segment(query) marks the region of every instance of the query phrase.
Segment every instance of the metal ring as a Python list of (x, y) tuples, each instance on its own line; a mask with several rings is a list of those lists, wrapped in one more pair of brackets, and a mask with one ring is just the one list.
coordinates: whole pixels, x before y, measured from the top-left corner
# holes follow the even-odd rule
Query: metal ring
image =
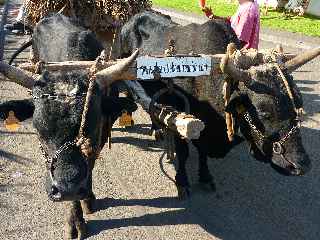
[(181, 98), (182, 98), (185, 104), (185, 113), (190, 114), (190, 106), (188, 98), (180, 91), (176, 89), (173, 89), (173, 93), (174, 93)]
[(274, 142), (273, 145), (273, 152), (276, 154), (280, 155), (284, 153), (284, 150), (282, 144), (279, 142)]
[(179, 97), (182, 98), (185, 104), (185, 113), (190, 114), (190, 104), (188, 99), (182, 92), (178, 90), (173, 87), (173, 89), (165, 88), (163, 88), (161, 89), (152, 96), (152, 99), (149, 106), (150, 117), (152, 121), (153, 122), (158, 126), (156, 127), (161, 127), (160, 124), (155, 118), (153, 114), (155, 110), (155, 108), (156, 100), (162, 95), (170, 91), (170, 90)]
[(161, 128), (160, 124), (156, 119), (154, 116), (155, 109), (156, 105), (156, 100), (162, 95), (168, 91), (168, 89), (164, 88), (162, 89), (161, 89), (153, 95), (152, 99), (149, 106), (150, 117), (152, 121), (157, 127)]

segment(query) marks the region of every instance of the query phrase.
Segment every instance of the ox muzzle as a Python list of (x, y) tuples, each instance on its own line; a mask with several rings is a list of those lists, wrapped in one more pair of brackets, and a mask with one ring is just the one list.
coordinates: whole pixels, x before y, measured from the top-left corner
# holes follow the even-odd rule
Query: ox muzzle
[(46, 179), (46, 189), (49, 199), (56, 202), (61, 201), (67, 201), (82, 200), (88, 198), (91, 192), (91, 181), (90, 177), (91, 175), (90, 168), (88, 163), (88, 159), (85, 158), (78, 147), (73, 142), (65, 144), (57, 151), (52, 158), (48, 159), (47, 163), (47, 167), (48, 173)]

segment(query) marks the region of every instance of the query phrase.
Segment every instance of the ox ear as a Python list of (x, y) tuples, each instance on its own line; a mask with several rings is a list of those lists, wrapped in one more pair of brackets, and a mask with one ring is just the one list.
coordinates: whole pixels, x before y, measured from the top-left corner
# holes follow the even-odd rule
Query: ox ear
[(248, 96), (246, 95), (240, 95), (236, 93), (233, 93), (231, 96), (229, 104), (225, 107), (225, 112), (227, 112), (233, 114), (234, 116), (240, 114), (241, 114), (246, 111), (247, 111), (249, 103), (250, 102)]
[(8, 118), (9, 114), (11, 110), (19, 121), (23, 121), (27, 119), (32, 118), (33, 114), (35, 108), (32, 99), (27, 99), (23, 100), (14, 100), (5, 102), (0, 104), (0, 119), (4, 120)]
[(103, 114), (114, 119), (115, 121), (120, 115), (121, 117), (122, 112), (125, 111), (129, 113), (131, 113), (137, 110), (137, 104), (129, 98), (127, 97), (121, 97), (115, 98), (117, 97), (111, 97), (105, 96), (102, 104), (102, 108)]

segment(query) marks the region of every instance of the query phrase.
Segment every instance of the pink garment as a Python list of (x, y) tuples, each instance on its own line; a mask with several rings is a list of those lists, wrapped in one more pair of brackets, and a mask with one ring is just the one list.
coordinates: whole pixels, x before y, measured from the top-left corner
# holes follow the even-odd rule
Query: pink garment
[(231, 18), (231, 26), (240, 40), (248, 43), (244, 47), (248, 49), (253, 48), (258, 49), (259, 40), (260, 22), (260, 16), (259, 7), (256, 1), (252, 2), (246, 2), (241, 4), (238, 9), (236, 13)]

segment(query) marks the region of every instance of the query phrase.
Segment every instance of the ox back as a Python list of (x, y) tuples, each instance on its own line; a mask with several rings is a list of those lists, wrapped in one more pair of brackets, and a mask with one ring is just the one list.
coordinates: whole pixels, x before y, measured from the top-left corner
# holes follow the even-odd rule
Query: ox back
[[(57, 201), (82, 199), (91, 195), (91, 173), (95, 159), (105, 144), (108, 134), (109, 128), (122, 112), (123, 110), (136, 111), (136, 104), (125, 98), (119, 98), (116, 86), (111, 86), (110, 94), (106, 95), (106, 90), (95, 82), (92, 83), (92, 90), (85, 109), (86, 97), (89, 85), (89, 74), (88, 70), (61, 71), (49, 72), (44, 68), (40, 68), (41, 78), (35, 82), (32, 90), (33, 100), (13, 101), (0, 105), (1, 115), (7, 116), (9, 109), (17, 112), (22, 108), (26, 109), (23, 116), (17, 115), (22, 120), (33, 116), (33, 124), (39, 135), (41, 147), (48, 163), (47, 191), (51, 199)], [(33, 53), (37, 61), (48, 62), (94, 60), (98, 57), (103, 48), (93, 33), (84, 28), (76, 21), (60, 14), (55, 14), (44, 19), (38, 23), (34, 30), (32, 40)], [(81, 136), (88, 140), (85, 145), (76, 143), (79, 134), (80, 126), (83, 121)], [(84, 153), (83, 147), (87, 149), (87, 154)]]
[[(290, 101), (289, 95), (285, 89), (284, 82), (277, 70), (275, 64), (263, 62), (253, 63), (243, 70), (238, 64), (234, 67), (236, 74), (229, 70), (228, 74), (234, 81), (239, 83), (232, 87), (231, 101), (225, 109), (223, 94), (223, 88), (224, 80), (219, 69), (214, 68), (211, 75), (202, 77), (178, 79), (175, 83), (183, 87), (174, 86), (184, 93), (190, 103), (191, 113), (206, 123), (199, 139), (193, 141), (199, 152), (200, 166), (199, 171), (200, 182), (210, 182), (212, 178), (209, 172), (206, 161), (207, 156), (216, 157), (224, 157), (233, 145), (239, 142), (238, 139), (232, 143), (228, 142), (225, 119), (225, 110), (233, 114), (235, 122), (235, 130), (240, 125), (240, 130), (249, 145), (250, 151), (257, 160), (263, 159), (278, 171), (286, 175), (302, 175), (310, 169), (310, 160), (302, 145), (297, 113)], [(152, 12), (144, 12), (133, 17), (123, 28), (121, 34), (121, 42), (123, 55), (128, 55), (136, 48), (140, 48), (142, 54), (155, 55), (161, 55), (169, 46), (169, 42), (174, 41), (176, 54), (224, 54), (229, 43), (235, 43), (235, 48), (240, 49), (240, 43), (230, 25), (226, 21), (211, 20), (203, 24), (190, 24), (186, 26), (181, 26), (174, 23), (166, 16)], [(185, 159), (188, 155), (185, 141), (176, 137), (176, 149), (179, 166), (176, 178), (177, 181), (183, 175), (183, 181), (177, 182), (177, 185), (187, 185), (186, 173), (180, 166), (185, 164)], [(316, 49), (297, 57), (288, 66), (292, 65), (291, 69), (295, 69), (319, 54), (319, 50)], [(300, 108), (302, 104), (298, 88), (293, 83), (290, 73), (284, 70), (284, 74), (292, 92), (296, 108)], [(171, 105), (183, 112), (184, 105), (177, 96), (163, 96), (158, 102)], [(152, 96), (155, 92), (167, 86), (160, 82), (140, 82), (148, 94)], [(187, 81), (196, 83), (190, 89), (178, 82)], [(294, 66), (293, 62), (301, 63)], [(210, 94), (205, 96), (202, 92)], [(199, 89), (197, 84), (202, 85)], [(234, 62), (230, 60), (228, 64)], [(206, 84), (210, 81), (210, 86)]]
[[(128, 66), (134, 61), (136, 54), (132, 57), (122, 61), (111, 69), (105, 77), (100, 79), (101, 86), (95, 81), (89, 81), (90, 75), (89, 70), (59, 71), (48, 71), (44, 68), (39, 68), (38, 73), (28, 79), (32, 83), (25, 85), (21, 79), (21, 85), (32, 90), (33, 99), (4, 102), (0, 104), (0, 118), (7, 117), (10, 111), (14, 111), (21, 121), (33, 117), (33, 125), (37, 131), (40, 142), (40, 147), (46, 161), (46, 189), (49, 199), (56, 201), (67, 201), (66, 206), (68, 211), (66, 215), (66, 235), (68, 239), (78, 237), (82, 240), (86, 232), (82, 208), (85, 213), (93, 213), (92, 203), (96, 200), (92, 190), (92, 171), (95, 161), (106, 141), (109, 130), (113, 123), (123, 111), (135, 111), (137, 108), (136, 104), (126, 98), (119, 98), (116, 89), (112, 87), (109, 95), (106, 94), (105, 86), (117, 81), (117, 73), (126, 71)], [(66, 61), (95, 60), (103, 48), (96, 38), (94, 34), (82, 27), (75, 21), (59, 14), (44, 19), (38, 23), (34, 30), (32, 44), (35, 60), (46, 62)], [(3, 63), (0, 68), (4, 75), (10, 69), (23, 74), (27, 74), (23, 70)], [(19, 73), (14, 76), (5, 76), (14, 81)]]
[[(169, 40), (174, 40), (177, 54), (214, 54), (225, 53), (228, 43), (233, 42), (239, 47), (240, 43), (235, 34), (229, 25), (222, 21), (209, 21), (202, 25), (196, 24), (190, 24), (186, 26), (180, 26), (175, 23), (167, 16), (157, 13), (147, 11), (136, 15), (122, 28), (121, 35), (121, 47), (123, 56), (128, 56), (135, 48), (140, 48), (141, 55), (162, 55), (168, 47)], [(222, 92), (223, 85), (223, 81), (216, 82), (213, 85), (212, 93), (215, 93), (217, 101), (201, 101), (193, 94), (188, 93), (182, 88), (176, 85), (175, 88), (179, 89), (189, 100), (191, 113), (205, 123), (206, 127), (202, 132), (199, 140), (194, 140), (193, 143), (197, 146), (199, 150), (212, 157), (221, 158), (227, 154), (234, 143), (230, 143), (227, 138), (225, 121), (223, 117), (224, 108)], [(170, 105), (183, 112), (185, 104), (179, 97), (172, 95), (164, 95), (157, 102)], [(152, 96), (159, 90), (166, 87), (164, 83), (157, 81), (148, 82), (146, 81), (140, 81), (148, 95)], [(193, 81), (189, 78), (185, 78), (184, 81)]]
[(54, 17), (50, 17), (43, 19), (39, 25), (34, 29), (33, 40), (33, 47), (35, 58), (46, 62), (53, 61), (87, 60), (95, 60), (103, 49), (102, 45), (96, 38), (92, 32), (81, 27), (79, 22), (71, 19), (57, 13)]

